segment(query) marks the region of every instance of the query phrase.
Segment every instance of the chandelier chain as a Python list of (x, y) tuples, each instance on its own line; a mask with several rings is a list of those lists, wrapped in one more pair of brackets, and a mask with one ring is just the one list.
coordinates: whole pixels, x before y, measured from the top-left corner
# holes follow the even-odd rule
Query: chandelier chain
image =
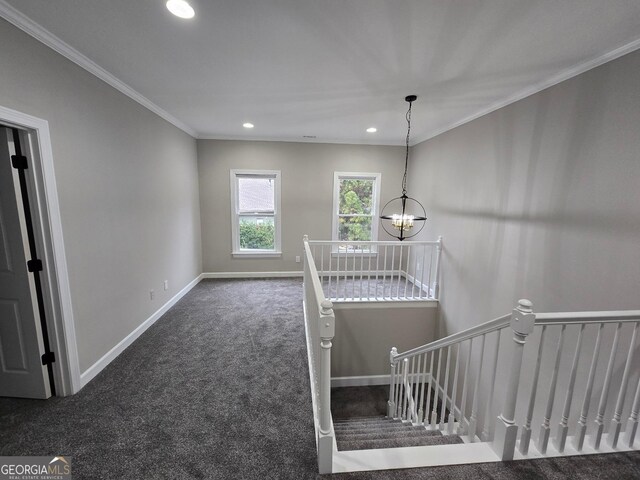
[(410, 130), (411, 128), (411, 115), (412, 103), (413, 102), (409, 101), (409, 108), (406, 114), (406, 120), (408, 125), (407, 129), (406, 142), (405, 165), (404, 174), (402, 182), (402, 187), (403, 195), (406, 195), (407, 191), (406, 185), (407, 183), (407, 176), (409, 153)]

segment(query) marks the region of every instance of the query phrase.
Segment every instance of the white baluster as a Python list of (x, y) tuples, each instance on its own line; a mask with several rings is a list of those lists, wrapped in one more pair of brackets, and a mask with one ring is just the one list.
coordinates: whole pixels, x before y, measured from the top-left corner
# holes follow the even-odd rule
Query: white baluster
[[(426, 244), (423, 244), (422, 253), (422, 262), (420, 276), (420, 287), (419, 296), (420, 300), (423, 296), (423, 292), (425, 287), (425, 281), (424, 277), (425, 277), (424, 273), (426, 261), (426, 248), (427, 248)], [(428, 299), (429, 296), (429, 286), (427, 286), (427, 291), (424, 292), (424, 293)]]
[(489, 394), (487, 398), (486, 409), (484, 419), (483, 429), (480, 437), (482, 441), (486, 442), (490, 440), (491, 432), (491, 423), (490, 421), (493, 416), (493, 400), (495, 388), (495, 382), (499, 352), (500, 340), (502, 330), (498, 330), (496, 336), (496, 342), (494, 348), (493, 364), (490, 373), (491, 377)]
[(436, 263), (433, 282), (433, 298), (438, 299), (439, 297), (439, 275), (441, 259), (442, 247), (442, 236), (438, 236), (438, 243), (436, 249)]
[(354, 243), (352, 246), (352, 280), (351, 299), (354, 300), (355, 298), (355, 294), (356, 274), (356, 251), (355, 253), (356, 246)]
[(344, 286), (343, 299), (345, 300), (347, 299), (348, 291), (348, 244), (345, 245), (344, 260), (344, 276), (343, 280)]
[[(415, 290), (416, 285), (418, 281), (418, 262), (420, 257), (418, 255), (418, 247), (416, 247), (415, 260), (413, 271), (413, 282), (411, 282), (411, 297), (412, 299), (416, 297)], [(418, 291), (418, 298), (420, 295), (420, 291)]]
[(369, 246), (368, 257), (368, 262), (367, 283), (367, 299), (371, 299), (371, 264), (372, 252), (373, 246)]
[(442, 354), (442, 347), (438, 351), (438, 365), (437, 370), (436, 383), (434, 391), (434, 398), (432, 410), (431, 422), (431, 426), (434, 431), (436, 429), (437, 417), (437, 406), (439, 395), (440, 386), (439, 388), (441, 360)]
[(543, 350), (544, 349), (545, 337), (547, 325), (543, 325), (537, 352), (536, 362), (530, 395), (525, 423), (522, 429), (519, 446), (519, 450), (523, 455), (527, 456), (531, 437), (531, 425), (536, 396)]
[(414, 372), (415, 360), (415, 356), (412, 356), (411, 359), (408, 378), (408, 384), (407, 386), (409, 394), (408, 397), (408, 403), (407, 420), (413, 422), (413, 410), (411, 407), (413, 403), (412, 401), (414, 393), (413, 382), (415, 371)]
[(398, 265), (398, 276), (396, 284), (396, 298), (399, 298), (400, 286), (401, 277), (402, 273), (402, 267), (403, 249), (403, 245), (400, 245), (400, 251)]
[(340, 273), (340, 256), (339, 245), (335, 248), (337, 248), (336, 253), (336, 280), (335, 278), (336, 292), (335, 298), (336, 300), (339, 298), (339, 294), (340, 288), (339, 289)]
[(393, 296), (393, 285), (394, 281), (395, 265), (395, 250), (396, 246), (392, 245), (391, 261), (391, 265), (390, 274), (391, 274), (389, 284), (390, 289), (389, 292), (389, 298), (391, 299)]
[(379, 267), (379, 263), (382, 253), (379, 247), (376, 253), (376, 260), (375, 281), (374, 296), (377, 300), (378, 296), (378, 293), (377, 295), (378, 289), (378, 283)]
[(332, 340), (335, 334), (335, 317), (332, 309), (333, 305), (329, 300), (323, 300), (321, 304), (322, 309), (319, 318), (319, 327), (321, 343), (320, 362), (319, 403), (320, 430), (318, 441), (318, 460), (320, 471), (331, 472), (332, 464), (332, 456), (334, 439), (331, 433), (332, 427), (330, 407), (331, 405), (331, 354)]
[(363, 284), (364, 262), (364, 256), (365, 254), (361, 244), (360, 247), (360, 253), (359, 257), (360, 263), (360, 299), (362, 302), (363, 298)]
[(638, 328), (638, 323), (635, 323), (632, 335), (624, 369), (619, 392), (617, 399), (614, 415), (611, 422), (608, 434), (609, 445), (613, 448), (616, 448), (621, 429), (621, 416), (629, 380), (629, 376), (632, 363), (636, 337)]
[(599, 354), (602, 333), (604, 326), (603, 322), (599, 326), (588, 376), (588, 380), (580, 416), (578, 423), (574, 440), (574, 445), (577, 451), (581, 451), (582, 450), (586, 433), (587, 424), (586, 424), (594, 382)]
[(508, 359), (510, 366), (510, 372), (507, 382), (504, 406), (497, 420), (492, 447), (501, 460), (513, 460), (518, 428), (515, 422), (515, 412), (523, 354), (526, 338), (533, 330), (535, 323), (535, 315), (532, 311), (532, 305), (529, 300), (521, 299), (512, 313), (510, 324), (513, 334), (512, 354)]
[(579, 359), (583, 333), (584, 332), (585, 324), (581, 324), (573, 360), (568, 387), (561, 420), (559, 425), (558, 432), (556, 436), (555, 443), (557, 450), (562, 453), (565, 447), (568, 430), (568, 423), (572, 399)]
[(407, 253), (405, 278), (404, 295), (403, 295), (406, 300), (407, 297), (407, 289), (408, 285), (409, 269), (410, 271), (409, 265), (411, 253), (411, 247), (410, 244), (407, 248)]
[(387, 264), (387, 257), (388, 245), (384, 245), (384, 259), (383, 263), (382, 284), (382, 299), (386, 298), (385, 297), (386, 282)]
[(396, 371), (396, 381), (397, 383), (395, 391), (395, 407), (394, 418), (399, 418), (401, 415), (401, 403), (402, 377), (403, 375), (402, 370), (404, 366), (404, 362), (400, 362), (402, 363), (397, 363)]
[(594, 449), (598, 451), (600, 444), (604, 428), (603, 420), (607, 402), (614, 364), (618, 346), (620, 329), (622, 324), (618, 322), (616, 329), (608, 363), (599, 403), (598, 410), (595, 421), (596, 425), (596, 432), (594, 438)]
[(401, 419), (406, 421), (407, 415), (408, 393), (407, 385), (408, 379), (408, 360), (406, 357), (403, 362), (403, 376), (402, 380), (403, 384), (403, 389), (402, 412)]
[(449, 415), (448, 420), (448, 434), (454, 434), (455, 412), (457, 389), (459, 369), (461, 344), (459, 343), (457, 346), (455, 364), (456, 362), (454, 373), (454, 380), (452, 389), (451, 402), (451, 406)]
[(451, 346), (447, 346), (447, 358), (444, 383), (443, 398), (441, 410), (440, 417), (439, 427), (441, 431), (444, 429), (444, 424), (447, 406), (448, 388), (449, 373), (451, 352)]
[(387, 417), (392, 418), (394, 417), (395, 407), (395, 392), (396, 372), (396, 368), (395, 357), (398, 355), (396, 347), (393, 347), (390, 352), (390, 385), (389, 398), (387, 412)]
[(480, 356), (474, 386), (474, 390), (472, 404), (472, 410), (469, 422), (468, 435), (471, 442), (475, 442), (477, 428), (478, 394), (484, 358), (485, 338), (487, 334), (483, 334), (480, 338)]
[(458, 435), (463, 435), (465, 430), (464, 427), (465, 416), (468, 388), (469, 376), (470, 364), (473, 346), (473, 337), (469, 341), (469, 349), (468, 353), (464, 373), (464, 379), (462, 396), (461, 407), (461, 415), (459, 421), (457, 432)]
[(555, 359), (554, 368), (550, 385), (550, 389), (545, 412), (545, 416), (540, 431), (537, 447), (540, 453), (545, 454), (547, 449), (550, 435), (550, 421), (552, 413), (559, 370), (564, 339), (564, 334), (566, 329), (566, 325), (562, 325), (560, 334), (558, 340)]
[(431, 354), (429, 374), (429, 382), (427, 388), (427, 400), (425, 406), (425, 410), (423, 422), (426, 427), (429, 423), (429, 414), (430, 410), (429, 409), (433, 387), (433, 367), (435, 355), (435, 351), (432, 351)]
[(631, 413), (627, 423), (625, 431), (623, 435), (623, 441), (625, 446), (632, 448), (634, 444), (635, 437), (638, 429), (638, 422), (640, 407), (640, 376), (638, 382), (635, 393), (633, 404), (631, 409)]
[[(424, 419), (424, 415), (423, 404), (425, 399), (424, 394), (427, 374), (426, 370), (428, 353), (424, 353), (422, 361), (423, 365), (420, 371), (420, 379), (419, 384), (420, 392), (418, 398), (418, 416), (417, 423), (423, 423)], [(427, 409), (428, 412), (428, 406)]]

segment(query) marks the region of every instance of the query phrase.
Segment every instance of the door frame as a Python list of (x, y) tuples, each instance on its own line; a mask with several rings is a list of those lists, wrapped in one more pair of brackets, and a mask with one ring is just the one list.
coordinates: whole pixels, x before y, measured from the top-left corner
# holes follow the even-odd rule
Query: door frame
[(79, 391), (81, 386), (79, 361), (70, 288), (57, 190), (51, 141), (48, 121), (1, 106), (0, 107), (0, 123), (26, 131), (29, 139), (29, 150), (32, 155), (33, 164), (30, 168), (33, 174), (28, 177), (35, 194), (32, 203), (34, 230), (41, 258), (45, 267), (42, 276), (43, 296), (47, 313), (46, 317), (51, 347), (56, 356), (53, 368), (57, 396), (71, 395)]

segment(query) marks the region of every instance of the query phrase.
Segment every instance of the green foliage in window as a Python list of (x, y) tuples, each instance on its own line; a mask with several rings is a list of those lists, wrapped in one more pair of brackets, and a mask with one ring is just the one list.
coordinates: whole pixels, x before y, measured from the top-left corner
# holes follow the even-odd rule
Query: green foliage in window
[(243, 249), (256, 249), (273, 250), (275, 243), (275, 227), (273, 223), (268, 223), (260, 224), (245, 222), (240, 222), (239, 228), (240, 240), (240, 247)]
[[(340, 240), (349, 241), (371, 241), (371, 232), (373, 191), (373, 181), (369, 180), (349, 179), (343, 179), (340, 183), (340, 204), (338, 234)], [(354, 216), (341, 216), (343, 215), (356, 215)]]
[(347, 179), (343, 179), (340, 183), (340, 214), (371, 214), (373, 195), (373, 181), (369, 180)]

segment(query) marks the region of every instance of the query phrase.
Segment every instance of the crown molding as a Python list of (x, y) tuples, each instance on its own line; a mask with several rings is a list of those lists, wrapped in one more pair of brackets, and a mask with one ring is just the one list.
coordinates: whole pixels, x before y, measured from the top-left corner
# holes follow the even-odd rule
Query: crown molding
[(3, 0), (0, 0), (0, 16), (18, 28), (95, 76), (181, 130), (197, 139), (198, 134), (195, 130), (158, 106), (125, 83), (56, 36)]
[(528, 87), (523, 89), (512, 95), (497, 101), (462, 119), (417, 138), (415, 142), (412, 142), (412, 147), (416, 145), (439, 135), (518, 101), (583, 73), (634, 51), (640, 48), (640, 38), (638, 38), (597, 57), (577, 64), (554, 75), (540, 82), (533, 84)]

